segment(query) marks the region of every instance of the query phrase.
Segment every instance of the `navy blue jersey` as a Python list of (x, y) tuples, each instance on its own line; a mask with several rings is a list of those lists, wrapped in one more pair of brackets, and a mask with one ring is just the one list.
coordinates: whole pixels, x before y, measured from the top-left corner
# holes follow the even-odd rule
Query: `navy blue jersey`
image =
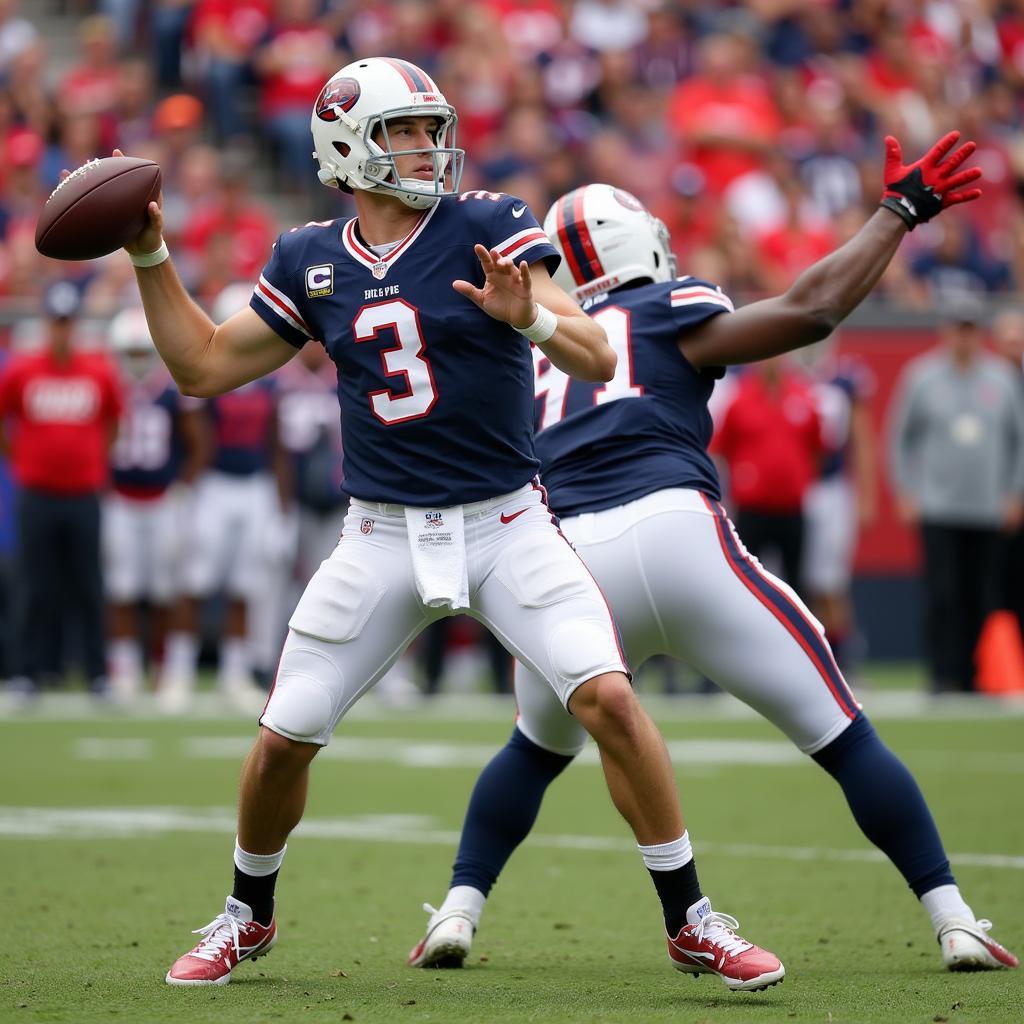
[(118, 427), (118, 435), (111, 452), (111, 477), (114, 488), (130, 494), (135, 493), (159, 494), (168, 488), (177, 478), (180, 472), (183, 449), (177, 420), (185, 402), (165, 370), (161, 367), (141, 382), (123, 374), (121, 379), (125, 397), (124, 407)]
[(271, 441), (276, 411), (276, 389), (272, 379), (261, 379), (208, 400), (207, 409), (210, 416), (215, 450), (211, 465), (213, 469), (235, 476), (248, 476), (269, 470), (271, 458)]
[(584, 310), (603, 327), (618, 358), (615, 378), (606, 384), (585, 383), (569, 378), (535, 349), (537, 452), (542, 461), (541, 476), (556, 514), (567, 516), (614, 507), (671, 486), (696, 489), (717, 500), (720, 496), (719, 478), (707, 451), (713, 424), (706, 404), (723, 369), (698, 371), (684, 358), (677, 344), (680, 334), (713, 316), (733, 310), (730, 300), (714, 285), (688, 277), (604, 294), (584, 303)]
[(519, 488), (536, 474), (539, 464), (534, 454), (532, 423), (533, 374), (529, 344), (514, 328), (490, 317), (451, 287), (459, 277), (481, 287), (485, 277), (472, 247), (478, 242), (515, 259), (557, 266), (558, 256), (524, 202), (499, 193), (472, 192), (444, 199), (425, 212), (408, 237), (380, 258), (360, 238), (355, 220), (311, 224), (281, 236), (255, 290), (251, 306), (283, 339), (300, 348), (310, 338), (321, 340), (337, 367), (344, 445), (344, 491), (359, 499), (423, 506), (445, 506), (486, 499)]
[(874, 389), (874, 379), (869, 368), (857, 359), (844, 356), (840, 358), (830, 373), (815, 388), (815, 395), (822, 426), (822, 434), (826, 449), (819, 468), (819, 477), (824, 480), (846, 474), (850, 451), (852, 414), (856, 404), (870, 397)]

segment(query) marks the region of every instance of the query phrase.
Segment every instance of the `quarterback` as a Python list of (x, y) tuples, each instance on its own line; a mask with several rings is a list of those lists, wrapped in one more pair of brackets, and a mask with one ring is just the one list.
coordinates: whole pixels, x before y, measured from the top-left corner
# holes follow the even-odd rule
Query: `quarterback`
[(593, 578), (558, 529), (537, 485), (532, 423), (534, 342), (560, 371), (580, 380), (608, 382), (617, 364), (602, 327), (550, 280), (559, 255), (524, 203), (509, 195), (458, 191), (464, 153), (455, 145), (456, 113), (423, 70), (401, 59), (369, 58), (348, 64), (324, 86), (310, 121), (321, 183), (354, 192), (355, 219), (308, 224), (279, 237), (247, 308), (216, 325), (187, 297), (167, 256), (159, 204), (150, 204), (150, 223), (129, 247), (154, 342), (183, 392), (200, 396), (218, 395), (280, 368), (306, 343), (323, 344), (338, 369), (344, 455), (344, 489), (352, 498), (340, 543), (311, 579), (295, 610), (256, 743), (243, 766), (233, 892), (196, 947), (173, 964), (165, 980), (178, 985), (225, 984), (238, 962), (265, 954), (277, 940), (273, 890), (288, 836), (303, 814), (310, 762), (354, 702), (380, 679), (416, 635), (434, 619), (461, 611), (474, 615), (540, 678), (599, 744), (612, 800), (629, 823), (652, 875), (673, 941), (712, 962), (730, 987), (756, 990), (783, 979), (784, 968), (774, 955), (734, 936), (700, 891), (664, 742), (634, 696), (608, 608)]

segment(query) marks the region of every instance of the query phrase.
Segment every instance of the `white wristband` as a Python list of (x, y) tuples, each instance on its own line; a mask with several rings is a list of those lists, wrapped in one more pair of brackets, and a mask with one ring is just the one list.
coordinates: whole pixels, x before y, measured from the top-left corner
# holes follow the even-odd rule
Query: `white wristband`
[(162, 240), (159, 248), (153, 252), (138, 254), (128, 253), (131, 261), (135, 267), (146, 268), (155, 266), (161, 264), (169, 258), (169, 251), (165, 241)]
[(516, 329), (532, 342), (538, 345), (542, 345), (551, 339), (558, 327), (558, 320), (557, 315), (541, 304), (537, 303), (537, 317), (529, 326)]

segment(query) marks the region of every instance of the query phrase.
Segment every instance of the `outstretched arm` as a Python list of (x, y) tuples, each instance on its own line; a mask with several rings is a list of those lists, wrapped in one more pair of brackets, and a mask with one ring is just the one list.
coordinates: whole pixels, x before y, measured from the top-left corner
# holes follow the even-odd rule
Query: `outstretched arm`
[(957, 170), (976, 148), (971, 141), (953, 152), (960, 135), (953, 131), (944, 137), (917, 163), (904, 167), (898, 142), (890, 136), (886, 140), (885, 188), (881, 206), (855, 236), (841, 247), (804, 271), (783, 295), (753, 303), (731, 314), (715, 316), (680, 338), (680, 348), (689, 361), (698, 368), (752, 362), (808, 345), (825, 338), (868, 294), (881, 277), (907, 231), (951, 205), (972, 200), (981, 195), (981, 189), (963, 187), (981, 177), (980, 169)]
[(453, 281), (453, 288), (494, 318), (522, 331), (537, 321), (539, 305), (555, 316), (554, 333), (541, 343), (544, 354), (557, 368), (579, 380), (606, 382), (615, 374), (616, 358), (603, 329), (580, 309), (576, 303), (552, 282), (544, 264), (539, 262), (531, 266), (524, 261), (517, 264), (480, 244), (474, 248), (485, 274), (484, 288), (478, 288), (464, 280)]

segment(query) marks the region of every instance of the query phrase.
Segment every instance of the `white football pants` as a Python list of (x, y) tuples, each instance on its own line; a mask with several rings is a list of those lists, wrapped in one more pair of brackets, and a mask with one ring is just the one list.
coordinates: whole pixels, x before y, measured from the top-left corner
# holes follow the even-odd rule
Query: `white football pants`
[[(774, 723), (808, 755), (827, 745), (848, 726), (860, 708), (836, 666), (820, 625), (788, 584), (771, 575), (746, 551), (721, 506), (693, 490), (664, 490), (619, 507), (562, 520), (562, 529), (593, 573), (613, 611), (627, 659), (636, 668), (655, 653), (680, 658)], [(585, 745), (587, 733), (552, 695), (550, 689), (528, 666), (516, 663), (515, 686), (521, 732), (544, 749), (572, 756)]]
[[(352, 500), (338, 546), (313, 576), (291, 618), (275, 684), (260, 723), (289, 739), (326, 745), (344, 713), (382, 677), (424, 626), (453, 611), (424, 605), (414, 580), (404, 506)], [(511, 653), (532, 671), (558, 708), (562, 708), (578, 686), (601, 673), (626, 670), (606, 601), (585, 566), (559, 531), (538, 487), (529, 485), (507, 495), (463, 506), (470, 607), (465, 611), (491, 630)]]

